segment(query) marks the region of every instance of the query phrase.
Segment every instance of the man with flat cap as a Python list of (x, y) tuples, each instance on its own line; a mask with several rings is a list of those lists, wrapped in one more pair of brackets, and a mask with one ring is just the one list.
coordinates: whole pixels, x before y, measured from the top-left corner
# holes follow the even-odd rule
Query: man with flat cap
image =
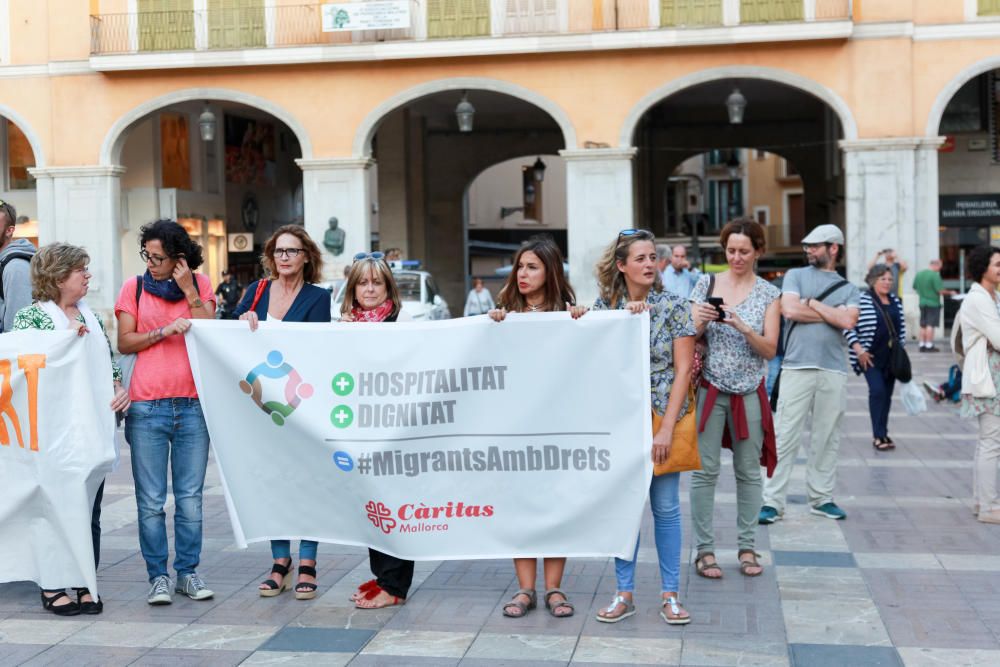
[(773, 476), (765, 482), (759, 523), (770, 524), (781, 519), (784, 512), (787, 489), (807, 421), (811, 414), (811, 444), (806, 473), (807, 498), (813, 514), (832, 519), (845, 519), (847, 514), (834, 503), (833, 494), (836, 478), (841, 423), (846, 409), (846, 387), (849, 366), (846, 340), (841, 332), (855, 327), (859, 313), (859, 290), (836, 273), (837, 260), (844, 254), (844, 235), (836, 225), (824, 224), (813, 229), (802, 241), (809, 266), (788, 271), (782, 285), (781, 308), (785, 321), (784, 358), (782, 363), (775, 423), (778, 460)]

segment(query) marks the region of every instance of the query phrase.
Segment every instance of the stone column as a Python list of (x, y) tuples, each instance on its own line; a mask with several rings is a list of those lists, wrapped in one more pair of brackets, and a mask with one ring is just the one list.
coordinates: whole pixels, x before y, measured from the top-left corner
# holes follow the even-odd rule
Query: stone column
[(916, 333), (917, 296), (912, 291), (912, 277), (939, 253), (937, 154), (940, 137), (900, 137), (843, 141), (839, 144), (845, 152), (847, 274), (852, 282), (862, 286), (868, 264), (879, 250), (890, 247), (896, 249), (899, 258), (907, 262), (909, 269), (901, 281), (908, 331)]
[(558, 152), (566, 161), (566, 179), (568, 246), (571, 281), (576, 292), (578, 304), (591, 305), (598, 294), (594, 273), (594, 268), (604, 248), (614, 240), (621, 229), (634, 227), (632, 160), (636, 153), (636, 147), (620, 148), (572, 150), (562, 150)]
[(29, 170), (37, 182), (37, 194), (39, 229), (39, 243), (43, 245), (60, 241), (84, 247), (90, 255), (89, 265), (92, 276), (86, 301), (92, 308), (103, 313), (107, 325), (113, 321), (113, 310), (122, 282), (121, 236), (123, 232), (121, 224), (121, 195), (120, 178), (126, 169), (121, 166), (36, 167)]
[[(305, 228), (323, 251), (325, 281), (343, 277), (343, 268), (352, 262), (356, 253), (370, 251), (371, 225), (371, 202), (369, 182), (370, 174), (369, 169), (374, 163), (370, 158), (326, 158), (328, 159), (295, 160), (303, 171), (303, 197)], [(338, 228), (344, 231), (344, 248), (341, 254), (334, 256), (323, 244), (325, 234), (329, 228), (328, 220), (332, 217), (338, 218)]]

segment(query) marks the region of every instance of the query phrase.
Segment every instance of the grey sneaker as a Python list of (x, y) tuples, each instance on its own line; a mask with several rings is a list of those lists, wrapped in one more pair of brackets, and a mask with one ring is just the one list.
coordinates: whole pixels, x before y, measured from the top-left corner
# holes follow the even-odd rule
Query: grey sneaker
[(168, 605), (172, 603), (172, 598), (170, 592), (170, 578), (166, 575), (162, 575), (157, 577), (152, 581), (152, 585), (147, 596), (147, 603), (151, 605)]
[(177, 581), (175, 591), (183, 594), (194, 600), (204, 600), (212, 598), (214, 594), (213, 590), (208, 589), (201, 577), (196, 572), (191, 574), (180, 576)]

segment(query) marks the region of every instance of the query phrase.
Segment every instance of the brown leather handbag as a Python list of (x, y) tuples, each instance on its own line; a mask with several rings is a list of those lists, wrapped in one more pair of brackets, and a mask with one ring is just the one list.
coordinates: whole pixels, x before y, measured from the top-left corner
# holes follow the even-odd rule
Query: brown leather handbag
[[(688, 411), (674, 426), (672, 443), (668, 459), (662, 464), (654, 465), (654, 475), (658, 476), (668, 473), (701, 470), (701, 465), (698, 447), (696, 408), (696, 402), (694, 385), (690, 385), (688, 393)], [(659, 430), (663, 418), (652, 411), (652, 428), (654, 434)]]

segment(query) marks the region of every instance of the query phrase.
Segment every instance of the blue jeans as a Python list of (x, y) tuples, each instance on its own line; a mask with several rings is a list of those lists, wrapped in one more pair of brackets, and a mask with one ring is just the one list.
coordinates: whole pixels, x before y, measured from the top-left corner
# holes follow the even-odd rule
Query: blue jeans
[(783, 356), (775, 356), (774, 358), (768, 361), (767, 370), (767, 374), (765, 386), (766, 391), (769, 397), (780, 372)]
[[(679, 592), (679, 581), (682, 531), (679, 492), (680, 473), (670, 473), (653, 477), (650, 486), (650, 502), (654, 523), (654, 534), (658, 557), (662, 588), (660, 592)], [(632, 561), (615, 558), (617, 590), (621, 592), (633, 592), (635, 587), (634, 579), (636, 559), (638, 554), (639, 542), (638, 537)]]
[(202, 496), (209, 451), (209, 436), (199, 401), (195, 398), (167, 398), (131, 403), (126, 420), (125, 437), (131, 448), (131, 461), (138, 510), (140, 547), (146, 563), (149, 580), (167, 574), (168, 546), (164, 506), (166, 501), (168, 458), (172, 475), (172, 489), (175, 501), (174, 523), (175, 543), (174, 567), (179, 577), (194, 572), (199, 563), (202, 544)]
[[(291, 547), (290, 540), (271, 540), (272, 559), (276, 559), (291, 558)], [(316, 541), (304, 540), (300, 540), (299, 556), (299, 560), (316, 560), (318, 544)]]
[(881, 368), (874, 366), (865, 371), (864, 375), (869, 388), (869, 408), (873, 438), (888, 438), (887, 428), (895, 380), (889, 371), (888, 366)]

